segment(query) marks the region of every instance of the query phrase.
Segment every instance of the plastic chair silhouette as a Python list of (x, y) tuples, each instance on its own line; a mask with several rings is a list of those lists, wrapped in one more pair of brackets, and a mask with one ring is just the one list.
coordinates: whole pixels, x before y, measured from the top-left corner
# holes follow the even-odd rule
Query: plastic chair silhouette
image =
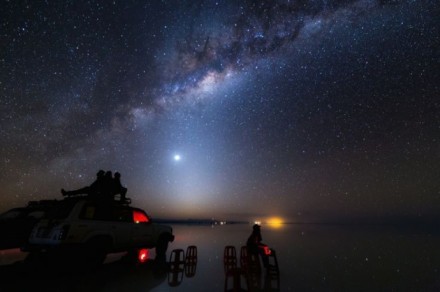
[(185, 264), (184, 255), (184, 250), (182, 249), (175, 249), (171, 252), (169, 261), (170, 269), (168, 275), (168, 285), (174, 287), (180, 285), (183, 280), (184, 268)]
[(234, 246), (225, 246), (223, 259), (225, 272), (232, 269), (237, 268), (237, 261), (236, 250)]
[(269, 275), (279, 275), (279, 270), (277, 258), (275, 249), (270, 249), (271, 252), (269, 256), (268, 254), (268, 266), (267, 271)]
[(276, 254), (275, 250), (271, 249), (271, 253), (268, 257), (268, 264), (267, 271), (264, 283), (264, 291), (280, 291), (280, 280), (278, 263)]
[(185, 276), (189, 278), (194, 277), (196, 272), (197, 262), (197, 247), (195, 246), (189, 246), (187, 249), (186, 253), (185, 262)]
[(242, 270), (246, 275), (247, 284), (249, 291), (260, 291), (262, 287), (261, 284), (261, 268), (260, 263), (259, 254), (252, 254), (248, 252), (247, 246), (242, 246), (240, 252), (240, 263)]
[(186, 249), (186, 253), (185, 262), (188, 263), (192, 263), (197, 262), (197, 247), (195, 246), (188, 246), (187, 251)]
[(260, 255), (258, 254), (248, 253), (247, 260), (247, 270), (252, 273), (261, 273)]
[(175, 249), (171, 252), (169, 261), (170, 265), (170, 269), (173, 270), (177, 270), (182, 269), (183, 271), (183, 267), (185, 263), (184, 258), (184, 253), (183, 249)]
[(240, 252), (240, 265), (242, 269), (247, 270), (248, 255), (247, 246), (242, 246)]

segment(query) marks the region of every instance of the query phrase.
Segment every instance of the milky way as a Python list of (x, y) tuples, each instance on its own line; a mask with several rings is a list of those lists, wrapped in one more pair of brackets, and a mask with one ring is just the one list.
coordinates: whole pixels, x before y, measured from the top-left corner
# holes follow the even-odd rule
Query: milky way
[[(257, 2), (250, 1), (247, 5), (230, 5), (224, 9), (233, 11), (227, 18), (213, 26), (210, 22), (212, 16), (218, 13), (218, 3), (214, 3), (203, 12), (198, 8), (198, 14), (205, 13), (205, 17), (200, 17), (202, 22), (195, 22), (188, 25), (189, 34), (179, 38), (172, 38), (173, 52), (171, 56), (167, 56), (164, 65), (164, 76), (161, 84), (165, 97), (173, 100), (173, 96), (179, 96), (203, 83), (207, 76), (216, 79), (221, 79), (230, 72), (244, 71), (256, 61), (275, 56), (280, 53), (291, 54), (295, 52), (289, 49), (298, 38), (316, 38), (323, 27), (330, 27), (339, 21), (346, 22), (347, 26), (363, 14), (375, 9), (382, 5), (373, 1), (347, 2), (343, 3), (309, 2), (281, 2), (277, 1)], [(186, 8), (190, 10), (202, 3), (195, 3)]]
[(2, 210), (41, 198), (60, 198), (60, 188), (77, 188), (91, 183), (98, 169), (119, 171), (133, 201), (157, 217), (216, 217), (252, 219), (276, 215), (292, 221), (315, 221), (356, 219), (413, 218), (432, 220), (439, 211), (439, 85), (439, 5), (434, 1), (360, 1), (150, 1), (146, 3), (119, 1), (77, 1), (33, 3), (6, 2), (0, 16), (0, 35), (3, 46), (0, 52), (1, 127), (0, 134)]

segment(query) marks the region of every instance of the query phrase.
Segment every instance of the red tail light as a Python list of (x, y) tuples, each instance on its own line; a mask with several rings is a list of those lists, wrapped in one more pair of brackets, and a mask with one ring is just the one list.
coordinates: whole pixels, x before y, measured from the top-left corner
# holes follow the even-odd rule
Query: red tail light
[(135, 223), (139, 223), (143, 222), (146, 223), (150, 221), (148, 217), (145, 213), (142, 212), (137, 210), (133, 210), (133, 220)]
[(140, 249), (138, 253), (138, 261), (141, 263), (143, 263), (147, 261), (148, 260), (149, 250), (147, 249)]

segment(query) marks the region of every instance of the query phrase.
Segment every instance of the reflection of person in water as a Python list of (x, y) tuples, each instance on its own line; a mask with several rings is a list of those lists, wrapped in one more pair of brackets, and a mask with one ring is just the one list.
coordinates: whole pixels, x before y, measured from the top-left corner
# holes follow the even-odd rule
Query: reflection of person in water
[(102, 194), (104, 187), (105, 179), (104, 181), (104, 176), (105, 172), (103, 170), (99, 170), (97, 174), (97, 179), (89, 186), (79, 189), (70, 191), (66, 191), (63, 189), (61, 189), (63, 196), (72, 196), (81, 194), (85, 194), (93, 196), (97, 196)]
[(254, 226), (253, 224), (253, 230), (247, 241), (247, 248), (249, 253), (256, 255), (260, 255), (262, 259), (264, 267), (267, 268), (268, 264), (268, 258), (265, 252), (265, 246), (267, 249), (267, 245), (263, 244), (262, 242), (261, 229), (260, 225), (255, 224)]

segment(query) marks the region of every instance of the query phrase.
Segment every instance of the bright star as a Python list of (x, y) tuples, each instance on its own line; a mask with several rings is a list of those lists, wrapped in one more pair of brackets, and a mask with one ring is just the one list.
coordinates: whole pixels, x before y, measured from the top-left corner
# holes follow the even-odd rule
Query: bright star
[(180, 161), (181, 160), (181, 156), (177, 154), (174, 156), (174, 160), (176, 161)]

